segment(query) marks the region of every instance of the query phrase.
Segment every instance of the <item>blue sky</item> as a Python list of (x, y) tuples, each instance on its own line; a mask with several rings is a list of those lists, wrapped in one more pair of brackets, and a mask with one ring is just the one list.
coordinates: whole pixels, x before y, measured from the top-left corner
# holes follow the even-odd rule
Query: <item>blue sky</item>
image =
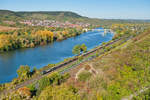
[(16, 11), (72, 11), (84, 16), (86, 16), (94, 18), (98, 18), (115, 19), (150, 19), (150, 0), (0, 0), (0, 9), (4, 9)]

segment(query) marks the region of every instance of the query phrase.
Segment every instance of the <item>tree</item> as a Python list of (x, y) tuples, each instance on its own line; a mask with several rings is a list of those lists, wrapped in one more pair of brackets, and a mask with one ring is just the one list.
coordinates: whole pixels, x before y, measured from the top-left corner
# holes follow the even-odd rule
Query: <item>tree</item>
[(30, 67), (28, 66), (22, 66), (24, 65), (20, 66), (20, 67), (17, 71), (18, 77), (21, 78), (25, 78), (23, 79), (29, 78), (30, 74)]
[(85, 44), (81, 44), (83, 45), (75, 45), (72, 51), (74, 53), (72, 54), (77, 54), (78, 55), (82, 52), (84, 52), (84, 54), (87, 50), (87, 48)]
[(38, 87), (39, 85), (38, 89), (37, 94), (38, 96), (42, 90), (46, 87), (50, 85), (50, 79), (48, 77), (44, 77), (38, 81)]
[(0, 51), (7, 51), (11, 49), (12, 47), (12, 41), (11, 43), (12, 39), (11, 35), (1, 34), (0, 37)]
[(32, 73), (33, 71), (33, 74), (37, 72), (38, 71), (36, 67), (34, 67)]
[(30, 96), (35, 96), (37, 91), (37, 87), (36, 89), (35, 84), (30, 84), (26, 87), (29, 88), (30, 91), (32, 95)]
[(25, 87), (20, 88), (18, 89), (18, 93), (21, 97), (23, 99), (24, 98), (29, 99), (31, 97), (31, 93), (29, 88)]
[(84, 54), (87, 50), (87, 48), (85, 44), (83, 44), (80, 46), (81, 52), (84, 52)]
[(75, 45), (72, 51), (74, 55), (75, 54), (79, 55), (80, 53), (80, 45), (76, 45), (76, 47)]
[(63, 85), (60, 86), (53, 86), (55, 87), (49, 86), (47, 87), (43, 90), (38, 98), (38, 100), (81, 100), (79, 95), (77, 94), (77, 90), (73, 88), (72, 90), (70, 87)]

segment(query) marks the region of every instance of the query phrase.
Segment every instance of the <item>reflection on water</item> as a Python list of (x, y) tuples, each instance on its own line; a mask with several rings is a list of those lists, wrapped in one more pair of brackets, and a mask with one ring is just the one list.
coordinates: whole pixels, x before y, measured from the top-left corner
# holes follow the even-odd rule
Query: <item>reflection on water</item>
[(113, 34), (111, 33), (104, 34), (104, 31), (98, 32), (100, 31), (90, 31), (75, 37), (69, 38), (63, 41), (59, 42), (54, 42), (53, 44), (49, 44), (44, 46), (38, 46), (34, 48), (32, 48), (20, 49), (8, 52), (0, 53), (0, 83), (8, 82), (12, 80), (15, 77), (17, 77), (17, 73), (16, 72), (19, 66), (22, 65), (28, 65), (32, 68), (31, 69), (35, 66), (38, 68), (40, 68), (50, 63), (57, 63), (63, 60), (68, 57), (72, 57), (73, 56), (72, 51), (72, 49), (75, 45), (85, 43), (88, 48), (87, 48), (88, 50), (93, 48), (98, 45), (99, 45), (103, 42), (105, 42), (111, 40), (113, 36)]

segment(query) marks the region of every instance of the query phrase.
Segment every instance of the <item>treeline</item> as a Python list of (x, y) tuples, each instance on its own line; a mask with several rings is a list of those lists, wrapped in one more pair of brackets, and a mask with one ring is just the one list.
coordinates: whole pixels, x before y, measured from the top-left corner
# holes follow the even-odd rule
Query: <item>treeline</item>
[(149, 23), (142, 23), (138, 24), (140, 23), (136, 24), (124, 23), (126, 24), (112, 24), (110, 28), (112, 29), (115, 34), (114, 39), (119, 38), (126, 35), (127, 36), (133, 36), (133, 37), (137, 35), (138, 34), (142, 33), (143, 32), (148, 28), (149, 28), (150, 23), (149, 25)]
[[(63, 90), (62, 95), (63, 95), (67, 97), (69, 96), (64, 94), (65, 93), (69, 93), (73, 95), (69, 97), (71, 99), (72, 97), (77, 91), (74, 87), (70, 86), (71, 87), (66, 86), (64, 89), (60, 88), (55, 88), (58, 87), (63, 87), (61, 86), (70, 76), (70, 74), (66, 73), (62, 75), (61, 74), (57, 72), (54, 72), (50, 74), (31, 84), (28, 84), (27, 86), (20, 88), (16, 91), (14, 91), (6, 96), (2, 94), (0, 98), (3, 100), (10, 99), (16, 100), (29, 99), (41, 100), (43, 98), (45, 100), (47, 100), (50, 96), (52, 97), (54, 95), (56, 94), (51, 93), (51, 95), (49, 93), (45, 93), (48, 91), (44, 89), (53, 89), (51, 90), (55, 93), (57, 93)], [(14, 88), (11, 86), (14, 86), (19, 83), (30, 78), (31, 77), (33, 77), (33, 75), (37, 75), (38, 74), (38, 70), (35, 68), (31, 71), (29, 66), (19, 66), (21, 67), (17, 70), (18, 78), (14, 79), (10, 84), (3, 84), (6, 86), (0, 85), (0, 89), (2, 90), (2, 87), (8, 86), (12, 88)], [(60, 94), (59, 96), (61, 96)], [(53, 98), (49, 98), (51, 99)]]
[[(55, 87), (60, 87), (60, 85), (66, 81), (66, 80), (71, 76), (67, 73), (63, 75), (59, 74), (58, 72), (54, 72), (49, 75), (42, 78), (36, 82), (28, 85), (28, 86), (20, 88), (16, 91), (12, 92), (13, 93), (6, 95), (8, 96), (1, 95), (1, 99), (3, 100), (7, 99), (11, 99), (16, 100), (29, 99), (33, 98), (31, 99), (41, 100), (43, 98), (45, 100), (47, 100), (49, 98), (48, 95), (49, 94), (49, 96), (54, 96), (52, 95), (53, 93), (50, 95), (49, 93), (46, 93), (45, 89), (53, 89), (53, 92), (57, 93), (59, 90), (58, 88), (57, 91)], [(26, 66), (24, 66), (24, 68), (26, 67), (26, 70), (23, 70), (21, 71), (21, 66), (20, 69), (19, 68), (18, 72), (22, 72), (24, 73), (24, 75), (20, 73), (18, 73), (19, 75), (19, 77), (28, 77), (29, 71), (27, 69), (29, 68)], [(74, 92), (75, 91), (76, 93), (76, 90), (72, 87), (68, 88), (67, 86), (66, 90), (67, 88), (71, 90), (72, 90), (72, 92), (70, 91), (64, 91), (60, 93), (64, 94), (64, 92), (72, 93), (73, 96)], [(70, 97), (71, 99), (72, 97), (72, 96)], [(60, 89), (61, 91), (61, 88)], [(66, 96), (67, 98), (67, 95)], [(39, 98), (41, 99), (38, 99)]]
[(58, 41), (71, 37), (76, 36), (82, 33), (83, 32), (84, 32), (82, 28), (83, 27), (75, 28), (47, 28), (40, 27), (36, 28), (26, 28), (13, 31), (9, 32), (11, 31), (5, 32), (0, 32), (0, 52), (2, 52), (16, 49), (20, 48), (24, 48), (35, 47), (37, 45), (44, 45), (48, 43), (52, 43), (54, 41)]

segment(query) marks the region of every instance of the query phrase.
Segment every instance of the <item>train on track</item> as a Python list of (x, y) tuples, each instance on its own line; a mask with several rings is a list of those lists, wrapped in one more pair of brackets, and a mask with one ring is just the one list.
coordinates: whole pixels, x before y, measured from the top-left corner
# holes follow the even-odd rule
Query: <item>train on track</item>
[[(117, 39), (112, 42), (105, 44), (107, 45), (101, 46), (93, 50), (86, 53), (80, 54), (76, 56), (72, 59), (63, 63), (59, 65), (48, 69), (41, 72), (42, 75), (44, 75), (58, 69), (68, 64), (77, 60), (78, 60), (78, 56), (82, 56), (80, 55), (85, 56), (86, 56), (98, 50), (98, 49), (102, 49), (102, 48), (110, 45), (122, 39), (123, 38), (118, 38), (120, 39)], [(131, 36), (127, 38), (126, 38), (125, 42), (126, 41), (132, 38), (132, 36)], [(92, 56), (91, 59), (93, 58)]]

